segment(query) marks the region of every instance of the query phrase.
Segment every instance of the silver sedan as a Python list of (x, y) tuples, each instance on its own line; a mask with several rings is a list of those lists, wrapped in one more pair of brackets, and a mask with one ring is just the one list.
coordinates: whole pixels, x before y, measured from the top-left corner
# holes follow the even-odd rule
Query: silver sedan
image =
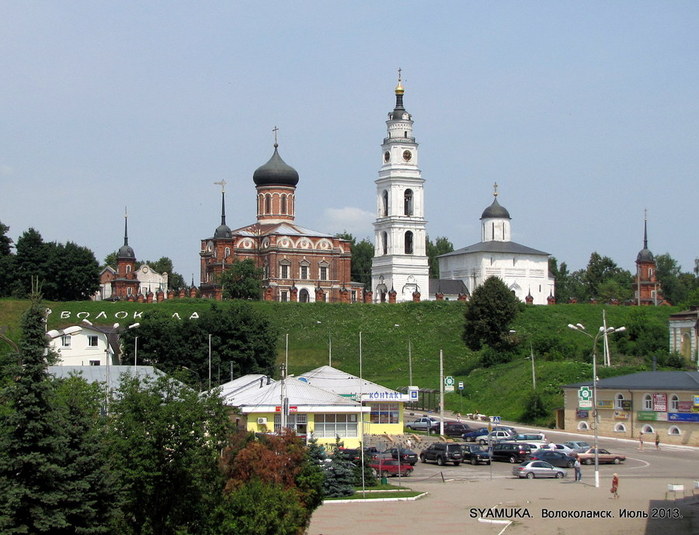
[(566, 477), (566, 471), (563, 469), (555, 467), (549, 463), (544, 461), (526, 461), (512, 468), (512, 472), (515, 477), (531, 479), (549, 477), (560, 479)]

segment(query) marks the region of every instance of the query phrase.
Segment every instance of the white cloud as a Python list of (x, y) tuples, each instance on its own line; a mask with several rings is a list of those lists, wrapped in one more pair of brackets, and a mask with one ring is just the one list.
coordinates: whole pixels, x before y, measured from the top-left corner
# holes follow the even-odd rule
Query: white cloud
[(323, 227), (328, 232), (334, 234), (342, 232), (349, 232), (359, 240), (367, 238), (371, 241), (373, 234), (373, 222), (376, 216), (372, 213), (355, 207), (344, 207), (342, 208), (328, 208), (324, 210), (323, 219), (324, 222)]

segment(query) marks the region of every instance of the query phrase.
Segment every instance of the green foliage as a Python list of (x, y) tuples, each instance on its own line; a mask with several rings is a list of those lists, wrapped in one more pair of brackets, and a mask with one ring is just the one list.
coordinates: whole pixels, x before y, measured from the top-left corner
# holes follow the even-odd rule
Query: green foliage
[(487, 368), (512, 361), (514, 355), (511, 351), (501, 350), (487, 346), (480, 350), (479, 358), (479, 362), (482, 367)]
[(428, 258), (429, 270), (429, 277), (432, 279), (439, 279), (439, 266), (437, 256), (445, 254), (454, 251), (454, 245), (445, 237), (437, 237), (434, 243), (427, 236), (426, 245), (426, 249)]
[[(211, 370), (223, 369), (226, 378), (231, 369), (235, 377), (251, 373), (272, 374), (274, 370), (277, 336), (268, 318), (246, 302), (237, 301), (225, 307), (208, 303), (209, 308), (201, 313), (198, 319), (174, 319), (163, 314), (157, 309), (147, 312), (139, 322), (141, 327), (124, 331), (122, 338), (126, 353), (121, 359), (127, 362), (133, 362), (135, 350), (135, 339), (138, 335), (138, 363), (156, 366), (169, 373), (180, 374), (182, 379), (190, 384), (206, 388), (209, 369), (209, 336), (211, 341)], [(182, 369), (188, 370), (187, 374), (182, 375)]]
[(125, 503), (122, 508), (127, 533), (146, 533), (161, 534), (181, 532), (204, 533), (203, 519), (210, 518), (209, 512), (218, 507), (223, 481), (217, 463), (229, 431), (229, 419), (217, 393), (199, 394), (180, 383), (164, 376), (152, 382), (135, 376), (125, 378), (111, 402), (110, 411), (112, 420), (107, 439), (108, 448), (125, 489)]
[(262, 285), (263, 270), (255, 265), (254, 261), (250, 259), (239, 261), (235, 261), (221, 273), (218, 279), (218, 283), (222, 286), (224, 298), (231, 299), (239, 299), (260, 300), (262, 296)]
[(549, 417), (549, 411), (545, 405), (543, 400), (540, 394), (536, 392), (533, 392), (528, 395), (524, 404), (525, 409), (521, 417), (521, 421), (527, 423), (536, 423), (543, 418)]
[(509, 335), (510, 325), (519, 312), (520, 303), (514, 295), (498, 277), (490, 277), (474, 291), (465, 313), (463, 340), (470, 349), (476, 351), (485, 346), (501, 351), (508, 351), (512, 345), (512, 341)]
[(349, 240), (351, 248), (351, 275), (352, 281), (364, 284), (366, 288), (371, 288), (371, 273), (372, 261), (374, 254), (374, 246), (369, 240), (365, 238), (358, 242), (352, 234), (344, 232), (336, 235), (337, 238)]

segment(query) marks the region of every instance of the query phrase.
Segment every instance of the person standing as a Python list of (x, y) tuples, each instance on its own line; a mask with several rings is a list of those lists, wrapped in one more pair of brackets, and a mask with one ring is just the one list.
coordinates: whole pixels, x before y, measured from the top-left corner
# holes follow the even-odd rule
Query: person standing
[(656, 450), (660, 450), (660, 440), (659, 433), (656, 432), (655, 439), (655, 444)]
[(580, 460), (576, 458), (573, 467), (574, 465), (575, 475), (575, 481), (581, 481), (582, 477), (581, 469), (581, 465)]
[(613, 475), (612, 481), (612, 485), (610, 491), (615, 499), (619, 498), (618, 492), (619, 480), (618, 476), (615, 472)]
[(643, 431), (639, 432), (639, 451), (643, 451), (644, 442), (643, 439)]

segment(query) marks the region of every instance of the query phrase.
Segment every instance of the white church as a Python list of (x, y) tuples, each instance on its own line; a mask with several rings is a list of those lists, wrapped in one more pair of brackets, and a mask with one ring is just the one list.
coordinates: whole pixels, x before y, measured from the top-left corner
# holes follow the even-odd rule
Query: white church
[(445, 294), (444, 288), (461, 282), (459, 297), (470, 294), (489, 277), (498, 276), (521, 301), (532, 304), (547, 304), (555, 302), (555, 283), (548, 270), (549, 254), (511, 241), (511, 218), (509, 212), (498, 203), (496, 184), (493, 203), (485, 209), (481, 217), (482, 227), (480, 242), (438, 257), (440, 280), (430, 280), (426, 243), (426, 226), (424, 196), (424, 183), (418, 163), (418, 146), (413, 135), (413, 121), (403, 104), (404, 91), (399, 70), (398, 84), (395, 90), (396, 103), (386, 122), (388, 132), (382, 143), (382, 163), (376, 183), (375, 253), (372, 262), (372, 289), (374, 303), (417, 301), (435, 298), (435, 293)]

